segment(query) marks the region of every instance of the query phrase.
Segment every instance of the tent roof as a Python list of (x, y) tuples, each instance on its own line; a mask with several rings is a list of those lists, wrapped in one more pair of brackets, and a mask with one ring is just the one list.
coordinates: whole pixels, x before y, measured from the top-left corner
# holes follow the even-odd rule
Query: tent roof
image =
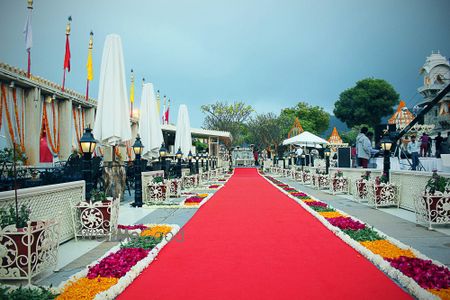
[(313, 134), (307, 131), (304, 131), (304, 132), (291, 138), (287, 139), (283, 141), (283, 145), (289, 145), (293, 144), (305, 146), (313, 146), (325, 144), (329, 144), (329, 142), (324, 139)]
[(338, 132), (336, 127), (334, 127), (332, 132), (328, 140), (331, 144), (342, 144), (343, 142), (343, 141)]

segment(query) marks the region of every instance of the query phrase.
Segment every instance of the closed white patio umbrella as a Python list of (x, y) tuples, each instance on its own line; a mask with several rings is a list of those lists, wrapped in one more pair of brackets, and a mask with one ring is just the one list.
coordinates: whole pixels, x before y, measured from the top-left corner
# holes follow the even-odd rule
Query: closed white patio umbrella
[(113, 146), (120, 144), (131, 139), (130, 113), (127, 92), (124, 61), (121, 38), (116, 34), (111, 34), (106, 37), (103, 51), (100, 72), (98, 100), (98, 104), (93, 132), (94, 136), (101, 144)]
[(175, 153), (180, 147), (185, 157), (186, 157), (191, 149), (192, 145), (192, 140), (190, 122), (187, 106), (183, 104), (181, 104), (178, 111), (178, 115), (176, 127), (175, 145), (174, 149)]
[(145, 83), (142, 90), (141, 102), (140, 109), (139, 130), (139, 134), (141, 138), (144, 148), (143, 156), (147, 158), (153, 158), (159, 156), (159, 150), (163, 141), (163, 136), (159, 119), (159, 114), (157, 110), (157, 105), (156, 98), (153, 85), (152, 83)]

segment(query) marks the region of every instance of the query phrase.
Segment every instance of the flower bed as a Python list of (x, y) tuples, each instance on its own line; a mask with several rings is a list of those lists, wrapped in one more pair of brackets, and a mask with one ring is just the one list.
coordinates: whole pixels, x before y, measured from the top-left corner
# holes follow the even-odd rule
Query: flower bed
[(207, 188), (212, 189), (217, 189), (221, 186), (220, 185), (214, 184), (212, 185), (211, 185)]
[(340, 238), (375, 264), (388, 275), (400, 282), (411, 294), (420, 299), (430, 298), (436, 296), (442, 299), (450, 299), (450, 271), (446, 266), (436, 261), (432, 261), (417, 251), (385, 235), (379, 231), (367, 225), (353, 217), (347, 216), (323, 202), (319, 201), (313, 197), (301, 192), (295, 193), (290, 193), (286, 192), (286, 185), (275, 179), (269, 176), (264, 177), (292, 198), (297, 199), (299, 204), (317, 218), (329, 229)]
[(208, 196), (207, 192), (202, 194), (197, 194), (194, 196), (189, 197), (184, 200), (183, 204), (186, 206), (199, 206), (200, 204), (204, 204), (202, 203)]
[(61, 284), (55, 292), (60, 293), (57, 299), (92, 299), (96, 298), (107, 299), (114, 299), (155, 259), (161, 248), (167, 244), (168, 240), (178, 232), (179, 228), (177, 225), (144, 225), (121, 225), (122, 229), (136, 230), (140, 231), (139, 236), (130, 238), (121, 244), (112, 249), (96, 262), (92, 264), (85, 269), (74, 275), (67, 281)]

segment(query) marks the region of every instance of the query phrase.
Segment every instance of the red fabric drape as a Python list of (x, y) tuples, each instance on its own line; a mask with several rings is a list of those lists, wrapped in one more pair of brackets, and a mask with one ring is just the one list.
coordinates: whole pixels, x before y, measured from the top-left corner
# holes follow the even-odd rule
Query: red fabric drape
[(52, 163), (53, 161), (53, 157), (50, 151), (47, 143), (47, 139), (45, 133), (41, 136), (40, 141), (40, 162), (43, 163)]

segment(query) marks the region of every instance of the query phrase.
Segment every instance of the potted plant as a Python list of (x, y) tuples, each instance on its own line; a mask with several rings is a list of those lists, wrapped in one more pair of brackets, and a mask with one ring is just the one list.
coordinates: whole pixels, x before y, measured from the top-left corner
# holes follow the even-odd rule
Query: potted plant
[(375, 183), (372, 190), (371, 199), (375, 207), (382, 206), (386, 206), (399, 205), (398, 192), (399, 194), (399, 187), (392, 183), (390, 183), (385, 173), (382, 174), (384, 175), (375, 177)]
[(357, 194), (360, 199), (363, 199), (367, 197), (368, 193), (367, 185), (371, 175), (371, 171), (366, 171), (356, 183)]
[(120, 199), (114, 199), (111, 197), (107, 197), (105, 192), (98, 190), (92, 189), (90, 199), (81, 202), (74, 206), (75, 210), (73, 215), (74, 221), (74, 230), (77, 236), (99, 236), (110, 235), (117, 224), (118, 207)]
[(337, 170), (337, 171), (332, 179), (332, 190), (333, 194), (336, 192), (348, 192), (348, 188), (349, 184), (348, 183), (348, 179), (343, 176), (343, 172), (341, 170)]
[(450, 221), (450, 208), (446, 208), (450, 206), (450, 178), (448, 178), (438, 175), (437, 171), (433, 169), (433, 174), (426, 184), (425, 189), (422, 196), (423, 201), (429, 222)]

